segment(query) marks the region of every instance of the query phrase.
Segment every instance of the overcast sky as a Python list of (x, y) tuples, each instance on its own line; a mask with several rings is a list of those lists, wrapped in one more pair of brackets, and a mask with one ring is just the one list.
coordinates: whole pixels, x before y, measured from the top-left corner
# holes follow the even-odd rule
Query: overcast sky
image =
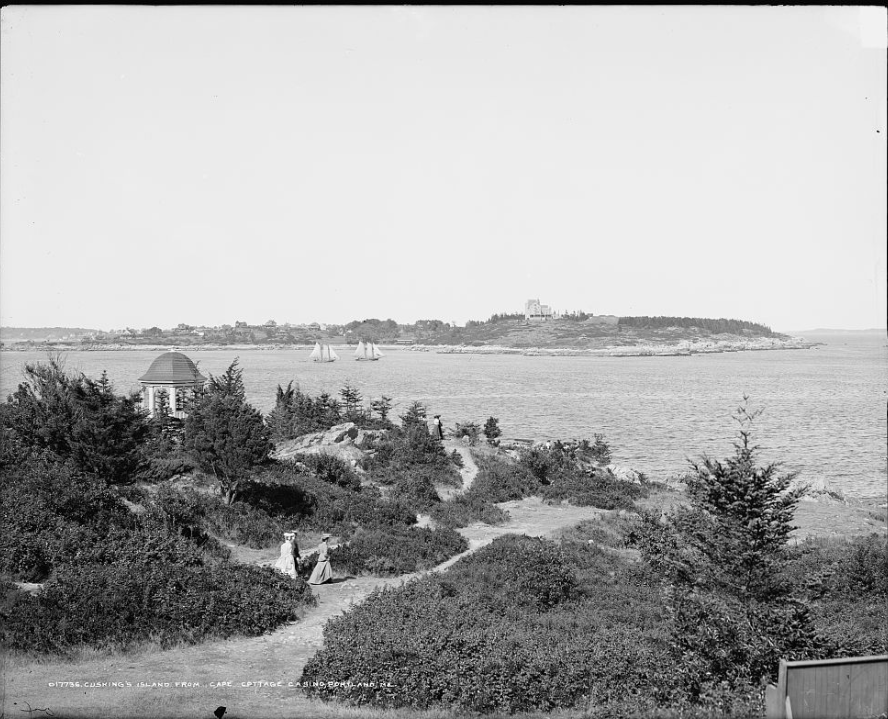
[(523, 310), (524, 300), (536, 297), (556, 309), (600, 314), (728, 317), (762, 322), (776, 329), (885, 327), (886, 309), (886, 9), (803, 7), (495, 7), (16, 7), (2, 8), (0, 151), (0, 320), (4, 326), (142, 327), (247, 322), (342, 322), (367, 318), (467, 320)]

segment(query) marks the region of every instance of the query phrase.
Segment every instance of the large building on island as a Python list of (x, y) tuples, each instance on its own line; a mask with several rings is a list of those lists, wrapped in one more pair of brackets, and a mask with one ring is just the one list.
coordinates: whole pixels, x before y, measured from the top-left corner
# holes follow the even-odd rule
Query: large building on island
[(541, 304), (539, 299), (528, 299), (525, 304), (525, 320), (545, 320), (554, 318), (555, 316), (550, 306)]

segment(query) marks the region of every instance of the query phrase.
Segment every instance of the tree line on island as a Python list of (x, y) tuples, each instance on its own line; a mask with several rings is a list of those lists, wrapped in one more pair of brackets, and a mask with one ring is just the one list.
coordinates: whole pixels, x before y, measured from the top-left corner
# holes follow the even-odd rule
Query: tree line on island
[[(501, 524), (510, 518), (500, 503), (530, 497), (609, 510), (549, 541), (507, 534), (453, 567), (378, 593), (327, 625), (323, 647), (305, 667), (301, 680), (309, 697), (382, 707), (451, 707), (485, 713), (574, 709), (586, 716), (740, 716), (760, 710), (762, 681), (774, 680), (779, 660), (883, 653), (888, 591), (888, 546), (875, 534), (841, 546), (788, 542), (800, 493), (778, 464), (760, 464), (752, 432), (756, 415), (745, 403), (737, 410), (738, 438), (726, 459), (703, 458), (689, 467), (686, 494), (680, 496), (641, 475), (638, 482), (621, 481), (610, 471), (611, 449), (605, 437), (517, 449), (498, 447), (498, 419), (456, 423), (480, 471), (469, 489), (444, 501), (439, 489), (460, 487), (460, 452), (451, 452), (429, 431), (425, 406), (414, 401), (393, 421), (394, 400), (386, 396), (368, 405), (355, 386), (314, 398), (292, 384), (278, 387), (275, 408), (265, 417), (248, 403), (238, 361), (208, 383), (183, 424), (161, 408), (150, 420), (130, 397), (117, 395), (104, 375), (96, 381), (52, 361), (27, 365), (24, 381), (1, 407), (0, 572), (2, 639), (6, 647), (28, 656), (67, 655), (86, 647), (113, 652), (147, 641), (162, 647), (228, 636), (262, 634), (296, 618), (315, 601), (304, 580), (311, 559), (296, 580), (259, 566), (233, 561), (232, 548), (275, 548), (284, 530), (297, 529), (304, 538), (331, 532), (338, 540), (330, 561), (342, 573), (393, 576), (428, 569), (469, 548), (458, 529), (474, 522)], [(272, 459), (273, 447), (344, 422), (362, 428), (365, 454), (358, 469), (334, 456), (303, 454), (288, 460)], [(333, 675), (352, 688), (314, 686), (313, 681)], [(26, 594), (14, 582), (41, 582), (42, 592)], [(417, 527), (417, 514), (430, 515), (436, 528)], [(660, 512), (656, 502), (668, 500), (678, 508)], [(382, 677), (395, 688), (370, 686)]]
[[(240, 321), (215, 327), (197, 326), (181, 323), (176, 328), (164, 329), (156, 326), (140, 330), (130, 329), (109, 332), (79, 331), (75, 340), (83, 344), (116, 344), (139, 345), (172, 344), (182, 346), (211, 344), (310, 345), (320, 339), (331, 339), (348, 344), (356, 344), (361, 340), (379, 343), (407, 343), (455, 345), (502, 340), (512, 331), (540, 326), (540, 320), (526, 321), (523, 313), (495, 313), (486, 320), (468, 320), (464, 327), (437, 319), (426, 319), (407, 324), (373, 318), (353, 321), (343, 325), (301, 325), (279, 324), (272, 319), (259, 326)], [(734, 319), (666, 316), (618, 317), (615, 324), (602, 325), (588, 322), (596, 316), (580, 310), (562, 313), (555, 319), (544, 320), (546, 324), (555, 323), (565, 331), (583, 335), (613, 334), (621, 331), (656, 332), (668, 329), (678, 329), (706, 334), (729, 334), (750, 337), (783, 337), (762, 324)], [(56, 334), (49, 338), (39, 338), (25, 334), (20, 338), (23, 344), (70, 342), (74, 333)]]

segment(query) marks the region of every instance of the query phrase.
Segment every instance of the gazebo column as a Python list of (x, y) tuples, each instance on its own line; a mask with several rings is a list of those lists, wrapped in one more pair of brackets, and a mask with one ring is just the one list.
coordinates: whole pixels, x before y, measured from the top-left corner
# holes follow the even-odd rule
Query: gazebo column
[(156, 400), (155, 391), (155, 387), (151, 385), (146, 387), (147, 397), (147, 404), (149, 416), (153, 417), (155, 413), (155, 404)]
[(169, 389), (170, 414), (174, 416), (177, 410), (177, 387), (172, 385)]

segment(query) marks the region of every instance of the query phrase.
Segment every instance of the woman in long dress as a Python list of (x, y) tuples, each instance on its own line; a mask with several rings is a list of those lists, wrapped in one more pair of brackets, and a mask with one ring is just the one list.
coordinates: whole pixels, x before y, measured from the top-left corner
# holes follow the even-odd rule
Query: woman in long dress
[(318, 561), (309, 579), (309, 584), (317, 585), (325, 583), (332, 580), (333, 574), (328, 555), (329, 549), (327, 542), (330, 536), (326, 534), (322, 538), (321, 542), (318, 548)]
[(297, 569), (296, 560), (297, 552), (295, 542), (295, 533), (289, 532), (284, 534), (284, 541), (281, 545), (280, 550), (280, 557), (275, 563), (274, 567), (284, 574), (286, 574), (295, 579), (297, 575)]

